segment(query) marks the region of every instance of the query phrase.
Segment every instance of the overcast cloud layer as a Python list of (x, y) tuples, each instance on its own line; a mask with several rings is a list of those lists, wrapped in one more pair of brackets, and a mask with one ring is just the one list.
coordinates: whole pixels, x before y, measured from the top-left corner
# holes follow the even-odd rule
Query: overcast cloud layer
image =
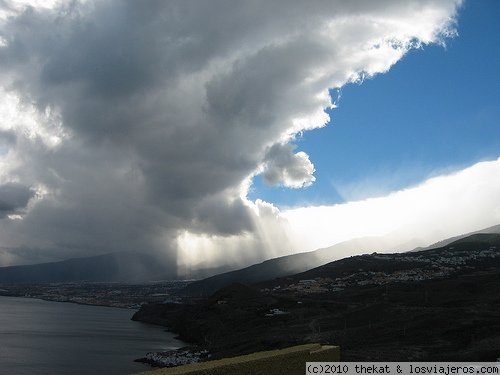
[(272, 205), (264, 202), (248, 202), (245, 195), (254, 175), (262, 173), (268, 183), (297, 189), (314, 183), (314, 161), (293, 146), (294, 137), (300, 132), (324, 126), (330, 120), (323, 110), (332, 105), (328, 90), (365, 77), (385, 72), (410, 49), (428, 43), (437, 43), (454, 33), (454, 18), (460, 0), (328, 1), (95, 1), (54, 3), (53, 7), (25, 7), (5, 0), (0, 2), (0, 113), (0, 244), (3, 264), (24, 263), (117, 251), (152, 251), (164, 253), (175, 267), (178, 245), (188, 246), (189, 238), (223, 238), (234, 242), (236, 258), (255, 259), (289, 250), (276, 248), (286, 243), (286, 224)]

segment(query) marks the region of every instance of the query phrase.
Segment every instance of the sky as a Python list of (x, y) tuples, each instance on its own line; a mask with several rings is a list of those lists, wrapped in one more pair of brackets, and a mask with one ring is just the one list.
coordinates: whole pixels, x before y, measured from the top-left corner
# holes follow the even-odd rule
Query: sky
[(356, 237), (386, 236), (392, 247), (399, 250), (500, 223), (500, 128), (498, 124), (498, 78), (495, 73), (499, 60), (499, 4), (495, 1), (426, 0), (342, 1), (172, 1), (1, 1), (0, 8), (0, 265), (34, 263), (121, 251), (153, 253), (164, 259), (172, 271), (225, 264), (248, 264), (272, 257), (328, 246)]
[[(272, 202), (281, 208), (302, 205), (332, 204), (384, 195), (419, 183), (431, 177), (460, 170), (481, 161), (494, 160), (500, 156), (500, 128), (498, 120), (500, 101), (500, 78), (494, 73), (500, 65), (500, 49), (492, 47), (500, 45), (500, 25), (496, 21), (500, 13), (500, 4), (496, 1), (465, 1), (457, 15), (457, 36), (445, 40), (446, 46), (433, 44), (409, 51), (387, 74), (378, 75), (361, 83), (348, 84), (341, 89), (338, 108), (329, 111), (332, 119), (325, 128), (305, 133), (297, 143), (298, 149), (307, 153), (314, 162), (316, 182), (305, 190), (275, 189), (256, 177), (250, 198), (259, 198)], [(332, 94), (336, 101), (339, 93), (333, 89)]]

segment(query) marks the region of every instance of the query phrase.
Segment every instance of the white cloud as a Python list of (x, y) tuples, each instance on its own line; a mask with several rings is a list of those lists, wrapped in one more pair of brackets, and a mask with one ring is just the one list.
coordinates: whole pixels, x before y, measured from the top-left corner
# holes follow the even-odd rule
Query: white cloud
[[(0, 182), (16, 181), (24, 186), (45, 191), (42, 197), (26, 211), (22, 220), (0, 220), (0, 246), (24, 250), (26, 260), (44, 250), (60, 257), (124, 250), (157, 250), (177, 261), (177, 236), (203, 236), (238, 243), (237, 238), (252, 238), (247, 243), (248, 259), (272, 252), (272, 234), (261, 227), (261, 219), (242, 193), (250, 177), (264, 170), (269, 181), (292, 187), (306, 186), (314, 181), (312, 163), (304, 152), (292, 153), (294, 137), (300, 132), (324, 126), (329, 119), (324, 109), (332, 105), (327, 91), (361, 77), (385, 72), (410, 49), (422, 43), (435, 43), (451, 32), (459, 0), (311, 1), (263, 1), (241, 2), (219, 0), (204, 2), (186, 0), (177, 2), (71, 1), (30, 8), (10, 6), (12, 2), (2, 2), (4, 11), (11, 15), (0, 22), (0, 108), (14, 115), (6, 117), (1, 126), (16, 142), (2, 143), (0, 154)], [(273, 156), (268, 150), (282, 149)]]
[(295, 146), (288, 144), (283, 145), (279, 144), (274, 144), (268, 151), (265, 158), (265, 163), (263, 175), (264, 181), (270, 185), (274, 186), (281, 185), (292, 188), (298, 188), (310, 186), (315, 180), (313, 174), (315, 170), (313, 164), (311, 163), (307, 154), (303, 152), (293, 153)]
[[(197, 262), (210, 260), (216, 263), (223, 262), (223, 255), (216, 251), (223, 246), (227, 251), (224, 256), (234, 256), (257, 244), (256, 238), (264, 239), (266, 246), (276, 250), (269, 254), (274, 257), (304, 251), (309, 251), (326, 247), (355, 238), (376, 237), (381, 239), (359, 241), (359, 248), (352, 248), (351, 254), (363, 253), (375, 251), (407, 251), (419, 246), (426, 246), (446, 238), (486, 228), (500, 223), (500, 159), (494, 161), (482, 162), (452, 174), (432, 178), (417, 186), (392, 193), (385, 196), (330, 206), (312, 206), (286, 210), (282, 212), (268, 203), (260, 201), (255, 202), (255, 209), (265, 217), (260, 219), (259, 236), (236, 237), (229, 240), (221, 238), (203, 238), (203, 254), (196, 253)], [(181, 243), (180, 247), (186, 254), (190, 254), (190, 248)], [(252, 263), (248, 258), (242, 257), (240, 261), (244, 264)], [(201, 240), (195, 235), (187, 235), (194, 242)]]
[(392, 193), (386, 196), (331, 206), (303, 207), (282, 212), (281, 216), (289, 222), (290, 230), (289, 234), (293, 243), (301, 243), (303, 250), (311, 250), (358, 237), (391, 235), (393, 239), (393, 246), (407, 242), (411, 246), (427, 245), (442, 239), (495, 225), (500, 223), (500, 159), (494, 161), (482, 162), (455, 173), (432, 178), (415, 187)]
[(3, 0), (0, 4), (0, 20), (4, 20), (8, 18), (16, 15), (24, 11), (28, 8), (41, 9), (51, 9), (56, 7), (62, 1), (56, 0)]

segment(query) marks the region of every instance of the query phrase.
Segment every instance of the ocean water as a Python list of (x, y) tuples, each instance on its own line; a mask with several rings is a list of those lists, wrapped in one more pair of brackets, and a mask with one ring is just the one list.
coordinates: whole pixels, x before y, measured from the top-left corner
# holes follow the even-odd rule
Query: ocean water
[(165, 332), (162, 327), (131, 321), (133, 310), (52, 302), (28, 298), (0, 297), (0, 374), (33, 375), (48, 375), (69, 374), (73, 375), (126, 374), (153, 369), (145, 364), (133, 362), (134, 359), (142, 357), (149, 351), (159, 351), (175, 349), (186, 344), (174, 339), (173, 333)]

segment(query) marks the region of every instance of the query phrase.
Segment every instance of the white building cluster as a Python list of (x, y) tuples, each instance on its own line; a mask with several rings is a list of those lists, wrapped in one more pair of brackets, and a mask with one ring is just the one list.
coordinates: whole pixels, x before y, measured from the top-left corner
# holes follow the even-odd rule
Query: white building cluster
[[(415, 267), (401, 269), (391, 272), (373, 271), (360, 269), (346, 276), (334, 278), (326, 277), (319, 277), (312, 279), (305, 279), (286, 286), (278, 286), (273, 288), (273, 292), (292, 292), (298, 294), (324, 293), (341, 291), (347, 287), (371, 285), (383, 285), (396, 282), (414, 282), (446, 277), (456, 272), (474, 269), (474, 262), (500, 257), (500, 253), (494, 245), (487, 249), (479, 250), (456, 250), (453, 246), (435, 253), (431, 250), (419, 252), (412, 255), (408, 253), (404, 254), (380, 254), (362, 255), (364, 257), (382, 261), (395, 262), (414, 263)], [(262, 291), (269, 291), (268, 288)]]

